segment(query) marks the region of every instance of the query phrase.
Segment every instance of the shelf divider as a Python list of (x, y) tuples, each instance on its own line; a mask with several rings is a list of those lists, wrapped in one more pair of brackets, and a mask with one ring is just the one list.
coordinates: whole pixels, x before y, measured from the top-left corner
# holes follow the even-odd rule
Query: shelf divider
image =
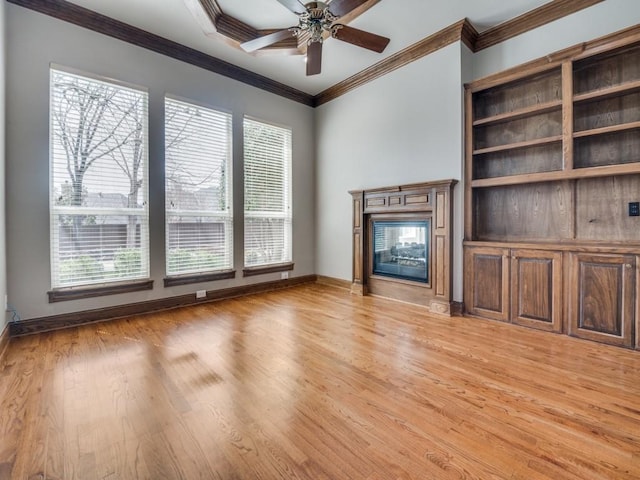
[(640, 121), (636, 121), (638, 122), (633, 122), (610, 126), (576, 132), (575, 131), (572, 138), (579, 138), (618, 132), (629, 130), (638, 129), (640, 128)]
[(474, 150), (472, 154), (477, 155), (496, 152), (508, 150), (525, 148), (529, 147), (561, 142), (564, 136), (560, 135), (555, 135), (557, 136), (546, 137), (538, 139), (531, 140), (501, 145)]
[(638, 162), (594, 167), (579, 168), (571, 170), (545, 172), (515, 175), (472, 180), (471, 185), (472, 188), (480, 188), (511, 185), (557, 181), (608, 176), (640, 174), (640, 157)]
[(640, 90), (640, 80), (635, 80), (637, 81), (626, 82), (622, 84), (609, 87), (588, 92), (577, 94), (573, 96), (574, 103), (582, 102), (597, 99), (597, 100), (633, 93)]
[(507, 121), (549, 112), (555, 110), (559, 110), (562, 106), (562, 100), (555, 100), (550, 102), (542, 103), (526, 107), (509, 112), (504, 113), (478, 119), (473, 121), (473, 126), (479, 126)]

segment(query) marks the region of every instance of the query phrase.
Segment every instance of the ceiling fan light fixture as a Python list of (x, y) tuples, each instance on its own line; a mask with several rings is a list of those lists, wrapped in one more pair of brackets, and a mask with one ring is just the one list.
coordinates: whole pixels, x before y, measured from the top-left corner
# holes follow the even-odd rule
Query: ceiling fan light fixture
[(339, 18), (330, 12), (328, 5), (323, 2), (310, 2), (305, 5), (306, 11), (299, 16), (298, 35), (302, 33), (309, 33), (308, 45), (315, 42), (321, 43), (323, 40), (323, 33), (331, 31), (333, 23)]
[(298, 38), (298, 44), (306, 43), (306, 52), (305, 61), (307, 65), (307, 75), (315, 75), (321, 73), (322, 49), (324, 38), (329, 36), (338, 40), (380, 53), (384, 50), (389, 42), (388, 38), (351, 27), (336, 22), (341, 18), (360, 5), (364, 4), (367, 0), (335, 0), (323, 2), (308, 2), (304, 5), (302, 0), (276, 0), (298, 16), (298, 25), (259, 37), (241, 44), (241, 48), (248, 52), (252, 52), (276, 43), (292, 35)]

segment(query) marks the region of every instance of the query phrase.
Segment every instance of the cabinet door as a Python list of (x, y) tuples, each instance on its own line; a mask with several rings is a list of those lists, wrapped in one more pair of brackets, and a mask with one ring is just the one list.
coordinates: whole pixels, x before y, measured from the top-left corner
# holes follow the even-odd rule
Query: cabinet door
[(516, 324), (543, 330), (555, 332), (562, 332), (562, 256), (560, 252), (530, 250), (513, 250), (511, 258), (511, 321)]
[(630, 255), (601, 255), (584, 253), (572, 255), (571, 269), (568, 288), (570, 296), (569, 315), (569, 335), (615, 345), (629, 347), (633, 345), (633, 330), (635, 303), (635, 257)]
[(465, 290), (464, 295), (466, 312), (470, 314), (502, 321), (508, 321), (509, 315), (509, 274), (508, 249), (477, 247), (472, 248), (468, 247), (465, 251)]

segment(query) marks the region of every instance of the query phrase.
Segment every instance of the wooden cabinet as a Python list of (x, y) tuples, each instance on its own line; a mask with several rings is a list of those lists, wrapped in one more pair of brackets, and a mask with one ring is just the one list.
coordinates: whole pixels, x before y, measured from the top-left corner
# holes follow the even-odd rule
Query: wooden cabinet
[(562, 263), (562, 253), (553, 251), (545, 251), (514, 249), (511, 255), (511, 321), (516, 324), (554, 332), (561, 332), (563, 328), (562, 319), (562, 298), (563, 286)]
[(469, 314), (487, 318), (555, 332), (562, 332), (562, 308), (561, 301), (563, 285), (562, 278), (562, 253), (550, 251), (499, 248), (493, 247), (475, 247), (465, 249), (465, 292), (473, 292), (473, 296), (467, 300), (466, 307)]
[(465, 292), (471, 292), (471, 296), (465, 299), (465, 306), (468, 313), (492, 319), (508, 322), (509, 314), (509, 249), (487, 248), (478, 247), (465, 250)]
[(636, 295), (635, 288), (635, 257), (628, 255), (608, 255), (577, 253), (571, 255), (570, 283), (576, 287), (570, 289), (569, 308), (569, 334), (578, 337), (622, 346), (631, 347), (634, 342), (633, 334)]
[(465, 274), (464, 299), (465, 313), (627, 347), (640, 347), (640, 267), (640, 217), (629, 215), (629, 203), (640, 201), (640, 25), (566, 50), (525, 65), (466, 85), (465, 210)]

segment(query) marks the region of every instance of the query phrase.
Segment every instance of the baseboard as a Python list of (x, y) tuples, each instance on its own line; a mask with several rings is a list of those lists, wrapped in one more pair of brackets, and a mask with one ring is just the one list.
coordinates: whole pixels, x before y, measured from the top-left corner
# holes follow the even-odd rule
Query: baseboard
[(318, 275), (316, 283), (340, 288), (350, 290), (351, 286), (351, 282), (347, 280), (344, 280), (332, 277)]
[(10, 336), (10, 329), (8, 323), (0, 334), (0, 364), (2, 364), (9, 344)]
[(464, 307), (463, 302), (458, 302), (455, 301), (451, 302), (451, 315), (454, 316), (463, 316)]
[(15, 322), (11, 322), (5, 332), (12, 337), (25, 335), (111, 320), (118, 318), (155, 312), (169, 309), (221, 300), (271, 291), (308, 283), (313, 283), (317, 281), (316, 274), (286, 279), (218, 290), (207, 291), (207, 296), (197, 300), (194, 294), (190, 294), (117, 306), (38, 318)]

